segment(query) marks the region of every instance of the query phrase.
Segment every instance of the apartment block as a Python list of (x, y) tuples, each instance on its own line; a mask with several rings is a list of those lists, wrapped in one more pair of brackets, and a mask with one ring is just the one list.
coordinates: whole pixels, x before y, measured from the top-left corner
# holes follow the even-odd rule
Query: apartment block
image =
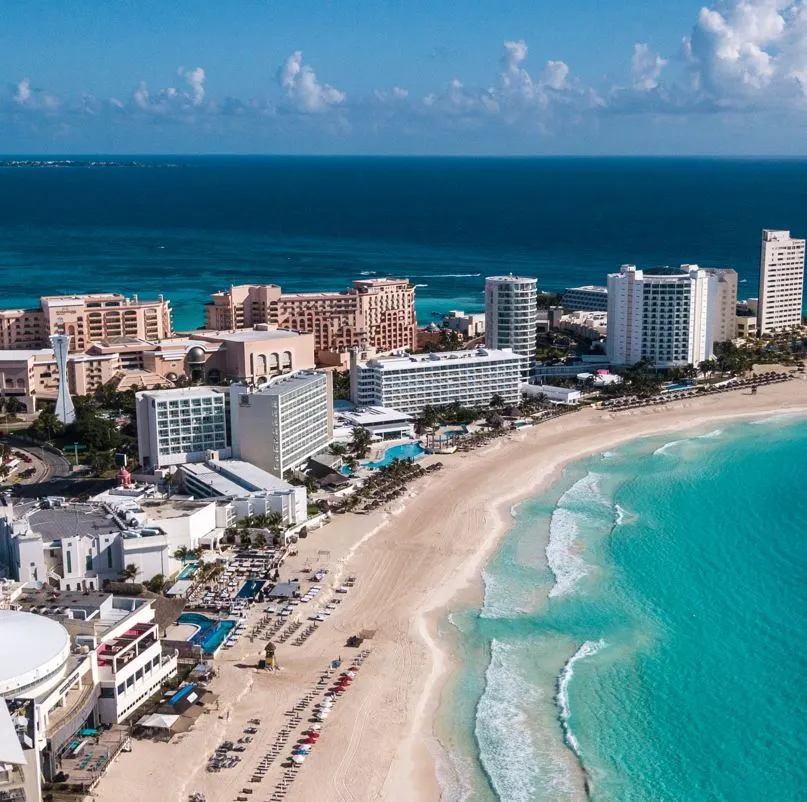
[(315, 352), (344, 352), (353, 347), (370, 348), (383, 352), (415, 348), (416, 337), (415, 289), (408, 280), (383, 278), (353, 281), (352, 287), (342, 292), (284, 293), (277, 285), (240, 285), (214, 294), (206, 307), (206, 324), (208, 329), (227, 330), (250, 328), (260, 323), (313, 335)]
[(537, 322), (537, 280), (533, 278), (510, 275), (490, 277), (485, 279), (485, 340), (487, 347), (494, 350), (501, 349), (510, 349), (534, 362), (536, 346)]
[(441, 406), (456, 402), (466, 406), (487, 407), (494, 395), (500, 395), (506, 404), (517, 404), (519, 400), (519, 388), (522, 374), (527, 370), (528, 358), (509, 349), (479, 349), (472, 351), (435, 353), (414, 356), (371, 359), (363, 362), (353, 358), (351, 364), (351, 399), (358, 407), (387, 407), (418, 416), (427, 405)]
[(774, 331), (801, 325), (802, 318), (805, 253), (805, 240), (792, 238), (789, 231), (764, 229), (762, 235), (759, 286), (758, 325), (758, 334), (764, 334)]

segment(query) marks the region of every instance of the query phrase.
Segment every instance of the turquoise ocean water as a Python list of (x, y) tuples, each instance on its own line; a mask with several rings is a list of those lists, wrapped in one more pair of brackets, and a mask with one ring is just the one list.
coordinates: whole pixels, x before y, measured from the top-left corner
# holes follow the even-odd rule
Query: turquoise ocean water
[(446, 800), (525, 802), (591, 799), (603, 802), (734, 800), (794, 800), (807, 798), (807, 699), (805, 692), (807, 627), (807, 419), (772, 417), (671, 437), (641, 440), (572, 465), (558, 484), (516, 508), (514, 527), (485, 571), (486, 592), (483, 609), (455, 610), (443, 626), (443, 636), (455, 642), (462, 668), (441, 703), (437, 732), (448, 753), (440, 768)]

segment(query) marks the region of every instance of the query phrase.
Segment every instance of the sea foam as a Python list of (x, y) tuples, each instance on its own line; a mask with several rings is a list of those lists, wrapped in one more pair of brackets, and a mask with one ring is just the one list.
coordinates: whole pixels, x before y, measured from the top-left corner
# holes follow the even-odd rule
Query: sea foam
[(610, 507), (609, 502), (601, 495), (599, 483), (601, 475), (591, 472), (571, 486), (561, 497), (550, 518), (549, 539), (546, 548), (547, 564), (555, 579), (555, 584), (549, 593), (550, 597), (562, 596), (574, 590), (579, 580), (587, 574), (588, 566), (574, 547), (580, 530), (579, 525), (587, 520), (586, 513), (573, 508), (591, 504)]
[(540, 748), (532, 728), (535, 724), (534, 712), (542, 700), (548, 698), (537, 686), (529, 682), (518, 666), (519, 648), (493, 639), (491, 646), (491, 658), (485, 676), (485, 689), (477, 705), (475, 729), (481, 763), (498, 797), (509, 802), (533, 802), (546, 785), (553, 788), (553, 799), (570, 799), (574, 789), (567, 764)]
[(670, 449), (678, 445), (685, 443), (687, 439), (679, 439), (668, 442), (656, 449), (653, 453), (653, 455), (662, 455), (667, 454)]
[(564, 666), (558, 679), (556, 701), (558, 708), (565, 742), (576, 756), (583, 768), (579, 744), (570, 726), (569, 721), (571, 713), (569, 698), (569, 686), (573, 677), (575, 664), (581, 660), (596, 654), (606, 645), (604, 640), (593, 641), (589, 640), (581, 645)]

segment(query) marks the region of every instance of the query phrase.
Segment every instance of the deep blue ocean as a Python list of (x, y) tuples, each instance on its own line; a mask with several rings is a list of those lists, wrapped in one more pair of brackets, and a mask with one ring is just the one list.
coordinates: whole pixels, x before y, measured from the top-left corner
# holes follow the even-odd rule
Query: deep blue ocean
[(152, 296), (161, 292), (172, 300), (178, 331), (203, 324), (202, 306), (211, 292), (237, 282), (275, 282), (290, 290), (341, 289), (360, 276), (407, 275), (418, 287), (418, 318), (425, 323), (449, 309), (481, 310), (484, 275), (512, 271), (538, 276), (542, 289), (557, 290), (582, 283), (604, 283), (606, 274), (628, 261), (641, 265), (693, 263), (733, 267), (741, 273), (740, 296), (756, 295), (760, 229), (773, 226), (807, 234), (807, 161), (630, 159), (235, 158), (146, 158), (142, 167), (96, 168), (0, 169), (0, 306), (32, 305), (40, 294), (109, 290)]
[(659, 438), (640, 440), (569, 466), (561, 482), (514, 509), (515, 524), (485, 572), (486, 592), (482, 609), (455, 610), (443, 627), (443, 636), (457, 642), (463, 669), (441, 706), (437, 733), (450, 753), (441, 770), (446, 802), (554, 802), (590, 798), (596, 802), (788, 802), (807, 798), (807, 697), (805, 693), (807, 624), (807, 460), (807, 419), (773, 417)]

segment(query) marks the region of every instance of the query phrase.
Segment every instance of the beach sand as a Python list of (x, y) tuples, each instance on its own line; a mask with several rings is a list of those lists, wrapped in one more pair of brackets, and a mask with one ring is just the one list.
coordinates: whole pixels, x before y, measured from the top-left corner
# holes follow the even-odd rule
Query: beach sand
[[(351, 659), (357, 652), (344, 646), (347, 638), (363, 629), (377, 630), (368, 644), (372, 651), (355, 680), (323, 725), (321, 737), (284, 797), (296, 801), (377, 800), (430, 802), (440, 798), (435, 757), (440, 751), (433, 734), (433, 718), (452, 665), (451, 655), (437, 637), (437, 622), (466, 594), (481, 595), (481, 570), (510, 524), (510, 506), (547, 486), (568, 463), (635, 438), (708, 425), (717, 420), (807, 411), (807, 382), (801, 376), (793, 381), (761, 388), (755, 397), (746, 390), (620, 413), (586, 409), (513, 434), (477, 452), (439, 457), (445, 469), (413, 484), (411, 494), (383, 513), (335, 516), (332, 523), (300, 542), (300, 554), (284, 566), (283, 577), (307, 565), (329, 567), (323, 597), (349, 573), (359, 580), (338, 609), (300, 648), (287, 643), (278, 647), (279, 673), (258, 672), (254, 666), (264, 642), (245, 639), (215, 660), (219, 675), (210, 686), (220, 698), (220, 708), (202, 716), (191, 731), (170, 744), (135, 741), (132, 753), (121, 755), (97, 788), (97, 799), (106, 802), (128, 799), (185, 802), (190, 792), (203, 792), (208, 802), (233, 802), (243, 788), (254, 788), (251, 799), (268, 801), (284, 770), (276, 762), (260, 784), (249, 783), (253, 770), (287, 719), (284, 712), (314, 686), (322, 670), (332, 658)], [(206, 760), (222, 739), (237, 740), (251, 717), (263, 719), (259, 733), (243, 755), (239, 767), (214, 774), (205, 771)]]

